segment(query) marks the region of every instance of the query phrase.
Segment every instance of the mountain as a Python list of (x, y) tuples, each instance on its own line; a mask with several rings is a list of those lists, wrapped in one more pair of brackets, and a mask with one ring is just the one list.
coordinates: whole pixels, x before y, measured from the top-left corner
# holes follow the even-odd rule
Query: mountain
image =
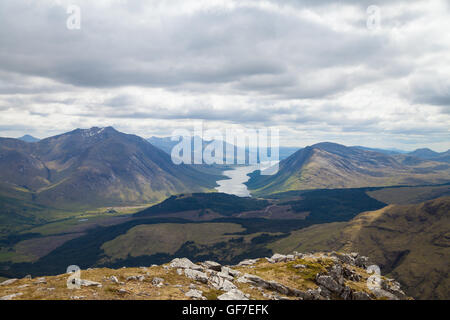
[[(286, 256), (278, 254), (266, 258), (246, 259), (233, 266), (224, 266), (214, 261), (204, 261), (196, 264), (186, 258), (176, 258), (163, 265), (154, 265), (150, 267), (113, 269), (105, 268), (91, 268), (82, 271), (82, 277), (78, 286), (74, 285), (73, 290), (67, 290), (68, 280), (75, 275), (62, 274), (34, 279), (27, 277), (20, 279), (9, 279), (0, 283), (0, 300), (117, 300), (250, 300), (388, 300), (409, 299), (394, 279), (387, 280), (380, 276), (380, 288), (369, 287), (369, 276), (365, 269), (364, 263), (368, 258), (357, 254), (347, 255), (326, 252), (311, 254), (294, 253)], [(191, 309), (199, 307), (189, 305)]]
[(32, 144), (16, 139), (0, 139), (0, 180), (4, 188), (19, 189), (26, 193), (31, 193), (36, 203), (57, 207), (79, 206), (84, 207), (146, 203), (161, 200), (172, 194), (190, 191), (205, 191), (213, 188), (218, 177), (199, 172), (190, 166), (173, 164), (170, 158), (167, 154), (140, 137), (122, 133), (111, 127), (101, 128), (94, 127), (90, 129), (77, 129), (67, 133), (44, 139)]
[(30, 135), (27, 134), (23, 136), (18, 138), (17, 139), (27, 142), (31, 143), (38, 142), (40, 139), (34, 137)]
[(279, 164), (279, 171), (274, 175), (261, 176), (258, 171), (250, 174), (251, 178), (246, 184), (254, 195), (261, 195), (294, 190), (329, 188), (354, 188), (372, 186), (405, 185), (413, 185), (439, 183), (447, 183), (450, 179), (450, 166), (446, 164), (400, 155), (400, 158), (377, 152), (364, 150), (356, 147), (348, 147), (333, 143), (326, 142), (307, 147), (298, 151), (286, 159), (282, 160)]
[(319, 250), (337, 250), (345, 252), (355, 251), (371, 257), (374, 263), (380, 266), (382, 273), (397, 278), (408, 294), (416, 298), (425, 299), (450, 299), (450, 280), (448, 276), (450, 256), (450, 197), (443, 197), (418, 204), (406, 205), (390, 205), (379, 210), (361, 213), (349, 222), (338, 222), (312, 226), (308, 228), (292, 232), (290, 236), (274, 243), (269, 247), (280, 252)]
[(439, 153), (427, 148), (421, 148), (423, 149), (418, 149), (414, 151), (407, 154), (407, 155), (421, 159), (431, 160), (435, 161), (444, 162), (450, 163), (450, 149), (445, 152)]
[[(166, 153), (170, 155), (173, 147), (179, 143), (178, 141), (172, 141), (170, 137), (153, 137), (146, 139), (155, 146), (166, 152)], [(287, 147), (279, 146), (279, 159), (284, 159), (288, 157), (301, 148), (295, 147)], [(197, 136), (192, 138), (191, 137), (192, 159), (194, 154), (194, 139), (197, 139), (198, 143), (202, 143), (202, 151), (211, 141), (207, 141)], [(223, 141), (224, 155), (224, 161), (226, 158), (226, 150), (232, 145)], [(248, 163), (249, 152), (249, 148), (245, 148), (245, 155), (246, 163)], [(234, 146), (235, 150), (235, 159), (245, 159), (238, 157), (238, 150), (236, 146)]]
[(372, 151), (386, 154), (391, 155), (400, 154), (404, 154), (408, 152), (402, 150), (393, 148), (394, 149), (388, 149), (372, 148), (361, 146), (355, 146), (353, 147), (368, 151)]

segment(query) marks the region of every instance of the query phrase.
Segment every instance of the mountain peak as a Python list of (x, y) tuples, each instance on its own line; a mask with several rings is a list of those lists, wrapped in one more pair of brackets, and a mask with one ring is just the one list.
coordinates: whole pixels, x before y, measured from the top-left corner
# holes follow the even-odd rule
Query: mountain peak
[(34, 137), (28, 134), (26, 134), (23, 136), (16, 139), (18, 139), (22, 141), (32, 143), (40, 141), (40, 139)]

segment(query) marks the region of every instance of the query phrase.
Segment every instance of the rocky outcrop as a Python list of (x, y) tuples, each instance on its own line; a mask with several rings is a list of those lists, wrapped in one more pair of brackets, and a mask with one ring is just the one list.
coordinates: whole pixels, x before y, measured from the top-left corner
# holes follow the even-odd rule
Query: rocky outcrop
[[(99, 299), (103, 298), (134, 299), (138, 298), (159, 299), (167, 294), (168, 299), (188, 299), (203, 300), (208, 299), (231, 300), (265, 299), (278, 300), (292, 299), (301, 300), (326, 300), (330, 299), (349, 300), (384, 299), (408, 299), (396, 281), (370, 272), (375, 268), (365, 270), (369, 264), (369, 259), (356, 253), (347, 254), (337, 253), (295, 253), (287, 255), (277, 254), (261, 259), (247, 259), (233, 266), (224, 266), (217, 262), (209, 261), (195, 263), (186, 258), (177, 258), (164, 265), (129, 269), (123, 268), (115, 270), (105, 269), (90, 269), (82, 272), (91, 280), (78, 279), (80, 294), (68, 294), (74, 292), (63, 288), (68, 275), (34, 279), (27, 278), (6, 280), (0, 284), (0, 296), (2, 300), (29, 298), (33, 290), (39, 291), (39, 298), (43, 294), (62, 296), (68, 299)], [(372, 276), (376, 276), (375, 285), (368, 279)]]

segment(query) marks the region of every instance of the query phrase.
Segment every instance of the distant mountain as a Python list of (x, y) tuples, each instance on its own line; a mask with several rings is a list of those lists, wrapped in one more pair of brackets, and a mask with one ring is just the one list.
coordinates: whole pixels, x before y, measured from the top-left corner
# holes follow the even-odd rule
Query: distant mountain
[(34, 137), (30, 135), (27, 134), (23, 136), (18, 138), (17, 139), (27, 142), (31, 143), (38, 142), (40, 139)]
[(421, 148), (423, 149), (418, 149), (412, 152), (408, 153), (409, 156), (412, 156), (421, 159), (431, 160), (435, 161), (444, 162), (450, 163), (450, 149), (445, 152), (439, 153), (427, 148)]
[(412, 157), (396, 159), (396, 157), (377, 152), (363, 150), (357, 147), (348, 147), (333, 143), (324, 142), (307, 147), (298, 151), (286, 159), (280, 162), (278, 174), (270, 176), (261, 176), (258, 171), (252, 174), (250, 180), (246, 183), (253, 194), (258, 195), (270, 194), (284, 191), (323, 188), (354, 188), (370, 186), (405, 185), (414, 185), (432, 183), (444, 183), (450, 181), (450, 165), (424, 160)]
[[(159, 148), (164, 151), (170, 155), (173, 147), (179, 143), (179, 141), (172, 141), (170, 137), (151, 137), (146, 140), (155, 146)], [(285, 147), (279, 146), (279, 158), (280, 160), (284, 159), (288, 157), (300, 149), (301, 148), (295, 147)], [(202, 145), (202, 150), (212, 141), (203, 140), (199, 137), (194, 137), (196, 138), (191, 138), (192, 154), (194, 154), (194, 139), (199, 139), (195, 141), (201, 141)], [(224, 159), (226, 159), (226, 153), (227, 147), (232, 146), (229, 144), (223, 141), (224, 147)], [(246, 163), (248, 163), (249, 148), (246, 147), (245, 154)], [(235, 159), (237, 158), (238, 150), (235, 146)]]
[(450, 218), (450, 197), (444, 197), (418, 204), (408, 205), (391, 205), (378, 210), (361, 213), (349, 222), (327, 223), (291, 232), (290, 236), (268, 246), (276, 252), (309, 251), (333, 250), (343, 252), (351, 252), (355, 251), (370, 256), (373, 263), (379, 265), (383, 274), (398, 279), (409, 295), (419, 299), (450, 299), (450, 278), (448, 277), (450, 253), (450, 236), (449, 232)]
[(400, 154), (404, 154), (408, 152), (403, 150), (392, 148), (394, 149), (388, 149), (372, 148), (361, 146), (355, 146), (353, 147), (358, 148), (367, 151), (372, 151), (390, 155)]
[(18, 189), (31, 194), (37, 203), (59, 207), (68, 207), (77, 206), (86, 207), (96, 205), (104, 206), (125, 204), (146, 203), (164, 199), (169, 195), (184, 192), (211, 190), (219, 177), (198, 172), (191, 166), (173, 164), (168, 155), (145, 140), (137, 136), (118, 132), (113, 127), (101, 128), (94, 127), (90, 129), (79, 129), (30, 144), (17, 139), (0, 138), (0, 181), (5, 188)]

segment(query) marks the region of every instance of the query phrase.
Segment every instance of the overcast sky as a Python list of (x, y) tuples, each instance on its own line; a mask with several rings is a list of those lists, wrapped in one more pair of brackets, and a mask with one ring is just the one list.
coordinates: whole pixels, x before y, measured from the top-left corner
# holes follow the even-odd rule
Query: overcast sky
[[(276, 127), (280, 129), (282, 145), (303, 146), (322, 141), (331, 141), (345, 144), (410, 150), (426, 146), (442, 152), (450, 148), (450, 3), (445, 0), (405, 1), (328, 0), (173, 0), (143, 1), (139, 0), (97, 1), (0, 0), (0, 136), (16, 137), (28, 133), (41, 138), (75, 129), (110, 125), (119, 130), (145, 137), (170, 135), (177, 128), (191, 128), (196, 122), (212, 128), (243, 127), (251, 128)], [(80, 29), (67, 29), (67, 8), (72, 3), (81, 9)], [(373, 11), (366, 12), (371, 4), (379, 7), (380, 25), (366, 22)]]

